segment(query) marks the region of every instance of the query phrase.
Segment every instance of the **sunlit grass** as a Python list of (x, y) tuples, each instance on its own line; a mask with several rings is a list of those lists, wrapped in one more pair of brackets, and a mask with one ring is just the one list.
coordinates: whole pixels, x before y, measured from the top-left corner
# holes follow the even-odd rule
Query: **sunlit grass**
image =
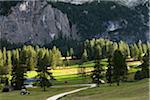
[(149, 92), (148, 88), (149, 84), (148, 83), (148, 79), (145, 79), (145, 80), (134, 82), (129, 82), (121, 83), (120, 86), (118, 86), (115, 84), (114, 84), (111, 86), (110, 86), (107, 84), (102, 85), (99, 87), (91, 89), (86, 90), (76, 93), (63, 97), (61, 100), (149, 100)]

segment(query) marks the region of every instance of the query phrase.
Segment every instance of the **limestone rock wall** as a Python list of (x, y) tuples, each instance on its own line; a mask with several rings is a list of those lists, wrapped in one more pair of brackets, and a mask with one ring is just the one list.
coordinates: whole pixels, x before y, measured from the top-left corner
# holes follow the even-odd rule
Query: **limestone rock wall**
[(19, 3), (16, 7), (12, 8), (12, 13), (7, 16), (0, 16), (0, 38), (6, 39), (8, 41), (12, 43), (29, 43), (43, 45), (46, 43), (50, 43), (53, 39), (55, 36), (56, 38), (58, 34), (62, 34), (64, 36), (70, 36), (72, 32), (71, 27), (70, 29), (69, 21), (66, 14), (63, 13), (59, 10), (55, 8), (52, 8), (52, 6), (48, 4), (47, 3), (46, 1), (42, 0), (40, 1), (26, 1), (22, 3)]

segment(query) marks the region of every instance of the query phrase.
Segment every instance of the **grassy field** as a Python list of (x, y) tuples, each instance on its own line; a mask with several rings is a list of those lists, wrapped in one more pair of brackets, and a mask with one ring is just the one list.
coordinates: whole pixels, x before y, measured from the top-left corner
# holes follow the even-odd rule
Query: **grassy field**
[[(147, 99), (148, 95), (147, 93), (148, 89), (148, 81), (146, 80), (142, 80), (144, 81), (126, 83), (122, 83), (119, 87), (115, 85), (109, 87), (108, 84), (102, 85), (101, 87), (87, 90), (80, 93), (72, 94), (61, 99), (63, 100), (78, 100), (76, 99), (83, 100), (126, 100), (149, 100)], [(64, 67), (63, 68), (59, 67), (54, 70), (52, 70), (50, 71), (54, 74), (53, 75), (57, 80), (52, 82), (53, 85), (67, 85), (80, 84), (84, 84), (91, 83), (91, 79), (90, 76), (82, 77), (78, 73), (78, 68), (79, 66), (78, 61), (73, 62), (72, 60), (71, 65)], [(52, 96), (56, 94), (72, 90), (77, 88), (49, 88), (48, 91), (44, 92), (39, 88), (35, 89), (30, 89), (31, 93), (31, 95), (22, 96), (18, 93), (21, 91), (13, 91), (8, 93), (4, 93), (0, 92), (0, 100), (28, 100), (26, 99), (35, 100), (45, 100), (47, 97)], [(127, 62), (128, 66), (131, 66), (131, 69), (129, 70), (128, 81), (133, 81), (135, 72), (140, 69), (136, 67), (138, 65), (142, 63), (139, 61), (135, 61), (133, 62)], [(82, 66), (86, 67), (86, 72), (93, 70), (93, 66), (95, 65), (94, 61), (89, 61), (84, 63), (83, 62)], [(37, 74), (37, 72), (35, 71), (31, 71), (27, 73), (27, 77), (30, 78), (32, 78), (36, 76)], [(105, 69), (107, 66), (107, 59), (103, 59), (101, 63)], [(137, 95), (139, 95), (140, 99), (138, 99)], [(140, 92), (139, 91), (143, 91), (140, 95)], [(64, 82), (67, 81), (67, 83)]]
[(101, 85), (100, 87), (86, 90), (76, 93), (66, 96), (60, 99), (63, 100), (149, 100), (149, 92), (148, 87), (149, 89), (148, 79), (146, 79), (141, 81), (135, 82), (131, 82), (121, 83), (121, 85), (120, 86), (116, 86), (116, 84), (111, 85), (113, 86), (108, 86), (108, 84)]
[[(72, 60), (72, 64), (70, 66), (66, 66), (62, 68), (63, 67), (59, 67), (53, 70), (50, 71), (54, 74), (53, 75), (56, 79), (60, 79), (65, 77), (65, 78), (69, 77), (68, 78), (73, 76), (77, 76), (72, 74), (78, 74), (78, 69), (79, 71), (78, 67), (79, 69), (79, 65), (77, 61), (73, 61), (75, 62), (74, 64)], [(95, 65), (94, 61), (89, 61), (82, 64), (82, 67), (83, 65), (86, 69), (85, 68), (86, 72), (92, 71), (93, 70), (93, 66)], [(127, 62), (127, 65), (132, 67), (132, 69), (128, 72), (134, 72), (140, 69), (137, 68), (134, 68), (134, 66), (136, 66), (142, 63), (139, 61), (134, 61), (132, 62)], [(28, 78), (32, 78), (36, 76), (37, 75), (36, 71), (29, 71), (31, 72), (27, 72), (27, 76)], [(106, 68), (108, 63), (107, 64), (107, 59), (103, 59), (101, 62), (101, 64), (102, 64), (104, 68)]]
[(66, 88), (48, 88), (46, 92), (43, 92), (41, 88), (37, 88), (27, 89), (29, 90), (31, 94), (29, 95), (20, 95), (20, 91), (14, 91), (6, 93), (2, 93), (1, 91), (0, 96), (0, 100), (45, 100), (49, 97), (57, 94), (69, 91), (79, 88), (81, 87), (74, 87), (70, 88), (72, 87), (68, 87)]

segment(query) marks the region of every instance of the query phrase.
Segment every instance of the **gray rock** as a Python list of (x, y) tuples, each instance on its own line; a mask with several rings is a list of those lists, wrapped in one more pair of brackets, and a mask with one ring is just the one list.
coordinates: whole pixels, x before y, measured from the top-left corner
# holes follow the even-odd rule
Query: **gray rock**
[[(65, 36), (69, 37), (70, 36), (72, 32), (72, 28), (70, 28), (69, 21), (66, 14), (64, 14), (59, 10), (55, 8), (54, 8), (44, 0), (39, 0), (41, 1), (26, 1), (22, 3), (17, 4), (17, 6), (12, 8), (12, 13), (7, 16), (0, 16), (0, 38), (6, 39), (8, 41), (12, 43), (25, 43), (30, 42), (28, 43), (43, 45), (46, 43), (50, 43), (53, 39), (53, 38), (59, 36), (57, 35), (61, 33), (64, 37)], [(74, 32), (73, 32), (74, 34), (76, 33)]]

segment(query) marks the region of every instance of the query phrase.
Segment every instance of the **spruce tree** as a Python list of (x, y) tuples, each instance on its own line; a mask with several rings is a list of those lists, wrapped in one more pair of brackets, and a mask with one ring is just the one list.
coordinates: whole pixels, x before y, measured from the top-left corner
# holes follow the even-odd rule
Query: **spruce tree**
[(110, 85), (110, 87), (113, 81), (113, 70), (112, 61), (112, 57), (110, 55), (108, 59), (108, 64), (106, 72), (106, 77), (107, 81)]
[(73, 48), (69, 48), (71, 49), (69, 50), (71, 58), (73, 59), (74, 53), (74, 52)]
[(150, 72), (149, 63), (150, 63), (149, 60), (150, 62), (149, 57), (149, 51), (147, 51), (147, 52), (144, 56), (142, 60), (143, 60), (143, 62), (141, 66), (142, 70), (141, 71), (143, 79), (144, 78), (149, 78), (150, 77), (149, 72)]
[(5, 46), (3, 49), (3, 58), (4, 70), (5, 75), (7, 75), (7, 54)]
[(3, 54), (1, 50), (0, 51), (0, 75), (3, 75), (4, 73), (4, 67)]
[(22, 87), (24, 83), (24, 73), (25, 69), (24, 71), (24, 65), (23, 67), (21, 63), (20, 65), (21, 60), (20, 62), (19, 55), (19, 50), (17, 49), (13, 51), (12, 60), (12, 67), (13, 65), (12, 70), (12, 75), (11, 84), (14, 88), (16, 90), (20, 90)]
[(0, 51), (0, 82), (1, 84), (3, 77), (1, 76), (5, 74), (4, 71), (4, 67), (3, 58), (3, 54), (1, 50)]
[(12, 57), (11, 51), (7, 51), (7, 72), (10, 76), (11, 75), (12, 69), (12, 64), (11, 55)]
[(100, 62), (102, 62), (100, 60), (96, 60), (96, 65), (95, 63), (94, 70), (92, 72), (92, 77), (91, 75), (92, 79), (92, 82), (97, 84), (98, 88), (101, 82), (101, 80), (103, 77), (102, 71), (104, 71), (104, 68), (103, 70), (102, 66)]
[(82, 62), (86, 62), (88, 59), (87, 50), (85, 48), (84, 51), (82, 55), (82, 59), (81, 57)]
[(125, 58), (121, 52), (120, 50), (116, 50), (114, 53), (112, 61), (113, 63), (113, 74), (114, 78), (117, 83), (118, 87), (119, 86), (120, 80), (125, 80), (126, 79), (127, 71), (127, 67), (126, 63)]
[(46, 53), (42, 59), (38, 61), (38, 65), (39, 64), (37, 72), (38, 72), (38, 76), (37, 76), (40, 80), (40, 85), (43, 89), (43, 91), (46, 91), (46, 87), (48, 87), (52, 85), (50, 81), (50, 79), (54, 79), (51, 72), (50, 73), (50, 69), (47, 68), (51, 66), (50, 65), (49, 63), (50, 63), (49, 59), (49, 55), (47, 54)]

